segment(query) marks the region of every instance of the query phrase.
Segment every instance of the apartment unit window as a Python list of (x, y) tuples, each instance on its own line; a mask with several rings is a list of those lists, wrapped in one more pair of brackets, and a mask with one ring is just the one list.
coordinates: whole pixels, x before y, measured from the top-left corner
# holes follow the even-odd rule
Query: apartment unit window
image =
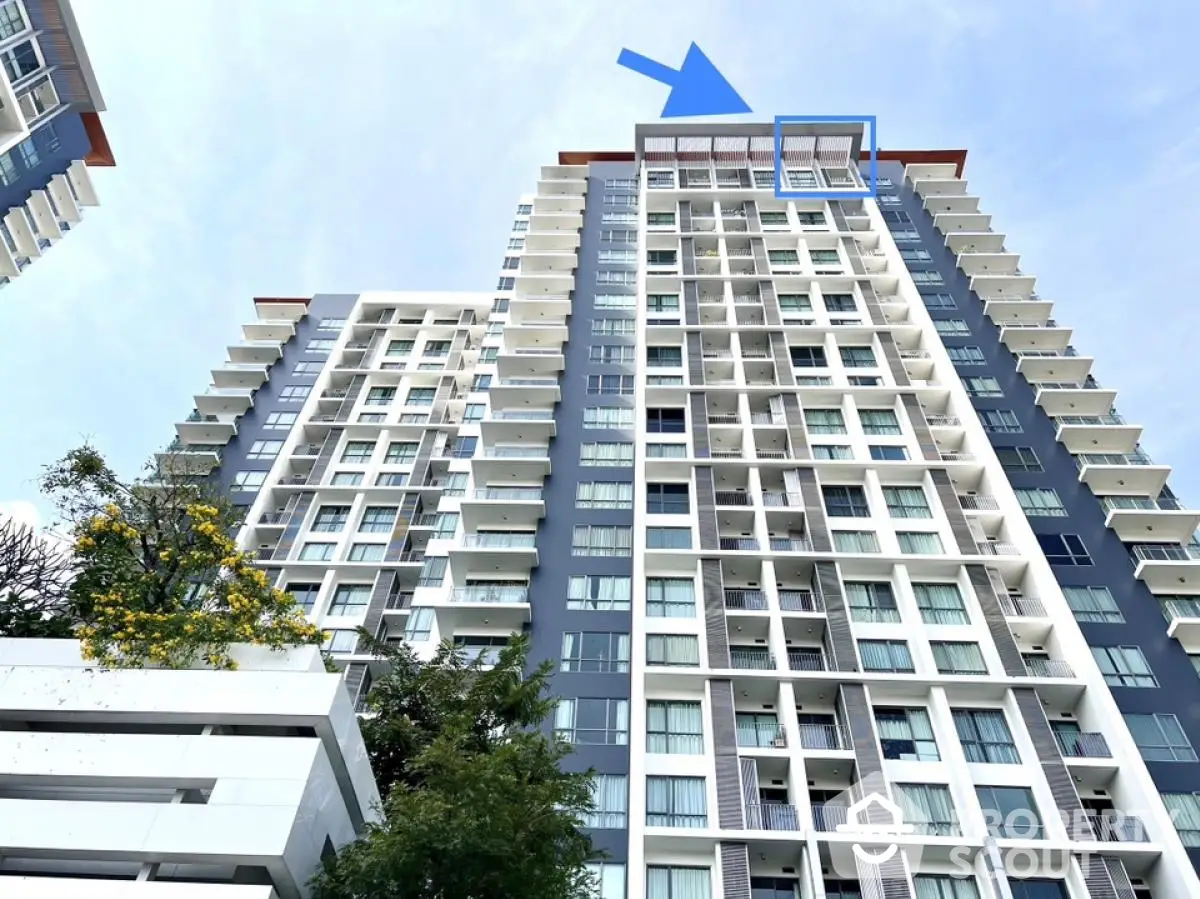
[(822, 212), (813, 212), (797, 211), (797, 217), (798, 221), (801, 226), (823, 226), (827, 223)]
[(636, 191), (637, 187), (635, 179), (605, 179), (604, 184), (605, 191)]
[(583, 429), (631, 429), (634, 425), (634, 409), (627, 407), (586, 407), (583, 411)]
[(974, 397), (1002, 397), (1003, 393), (997, 380), (992, 377), (975, 377), (962, 379), (964, 386), (969, 394)]
[(1136, 646), (1092, 646), (1091, 652), (1104, 677), (1106, 684), (1113, 686), (1141, 688), (1157, 688), (1158, 683), (1140, 648)]
[(391, 442), (388, 446), (384, 460), (385, 464), (409, 464), (415, 460), (419, 447), (418, 443), (414, 441)]
[(589, 349), (589, 362), (605, 364), (634, 364), (636, 360), (636, 348), (629, 345), (592, 345)]
[(347, 556), (347, 561), (356, 562), (379, 562), (383, 560), (386, 547), (383, 543), (355, 543), (350, 546)]
[(675, 223), (675, 213), (671, 212), (647, 212), (647, 225), (650, 227), (672, 227)]
[(843, 366), (850, 368), (869, 367), (875, 367), (877, 363), (872, 349), (868, 346), (842, 346), (839, 351)]
[(1006, 472), (1033, 473), (1042, 473), (1043, 468), (1033, 448), (1029, 447), (998, 447), (995, 451), (1000, 462)]
[(347, 522), (351, 507), (344, 505), (326, 505), (319, 508), (313, 520), (310, 530), (314, 532), (330, 532), (335, 533), (343, 530)]
[(336, 588), (328, 612), (329, 616), (350, 616), (364, 614), (369, 604), (371, 591), (371, 586), (366, 584), (356, 584), (354, 585), (341, 585)]
[(647, 253), (647, 264), (651, 266), (675, 266), (677, 263), (677, 252), (674, 250), (649, 250)]
[(863, 488), (858, 486), (837, 485), (822, 487), (822, 493), (826, 512), (829, 517), (846, 517), (850, 518), (859, 517), (863, 518), (870, 517), (870, 509)]
[(336, 544), (332, 543), (322, 543), (310, 542), (304, 544), (301, 548), (298, 558), (301, 561), (331, 561), (333, 558)]
[(452, 539), (457, 532), (459, 520), (459, 514), (455, 512), (441, 512), (437, 514), (433, 527), (433, 532), (431, 536), (434, 539)]
[(1176, 716), (1172, 714), (1125, 714), (1124, 717), (1141, 755), (1147, 761), (1197, 762), (1197, 754), (1191, 745)]
[(931, 649), (937, 669), (941, 674), (956, 675), (987, 675), (987, 667), (978, 644), (970, 642), (931, 641)]
[(798, 253), (794, 250), (769, 250), (768, 255), (769, 261), (772, 267), (778, 266), (791, 267), (799, 265), (799, 260)]
[(963, 625), (968, 624), (969, 620), (963, 598), (957, 586), (953, 584), (912, 584), (914, 592), (923, 621), (928, 624)]
[(529, 216), (532, 212), (532, 204), (519, 204), (516, 213), (519, 216)]
[(385, 406), (390, 404), (394, 400), (397, 391), (395, 387), (371, 387), (368, 393), (363, 405), (372, 406)]
[(577, 484), (575, 507), (579, 509), (631, 509), (633, 501), (633, 484), (628, 482), (581, 482)]
[(265, 460), (274, 459), (278, 454), (283, 446), (283, 441), (277, 440), (268, 440), (264, 441), (254, 441), (246, 455), (246, 460)]
[(631, 294), (627, 295), (599, 294), (594, 297), (593, 305), (595, 309), (602, 310), (631, 310), (636, 309), (636, 296)]
[(773, 747), (784, 743), (779, 719), (775, 713), (757, 713), (737, 712), (735, 718), (735, 722), (738, 746), (751, 747)]
[(985, 431), (992, 433), (1021, 433), (1023, 429), (1015, 413), (1010, 410), (980, 410), (979, 415)]
[[(782, 226), (786, 228), (788, 224), (788, 219), (786, 211), (768, 211), (762, 210), (759, 212), (761, 225)], [(760, 173), (756, 171), (755, 176), (756, 183)], [(773, 175), (769, 175), (768, 181), (773, 180)], [(769, 183), (764, 186), (772, 186)]]
[(1053, 565), (1073, 566), (1080, 567), (1089, 566), (1093, 563), (1082, 541), (1077, 535), (1071, 534), (1048, 535), (1039, 533), (1036, 538), (1049, 563)]
[(1043, 828), (1031, 790), (1024, 787), (990, 786), (976, 786), (976, 794), (983, 812), (989, 835), (995, 838), (1040, 839), (1043, 835)]
[(585, 745), (629, 745), (629, 701), (624, 699), (611, 699), (577, 698), (559, 700), (555, 712), (554, 731), (556, 736), (570, 743)]
[(966, 321), (961, 319), (941, 319), (933, 322), (936, 331), (943, 336), (957, 336), (968, 335), (972, 332)]
[(952, 310), (957, 309), (957, 305), (952, 295), (940, 293), (921, 294), (922, 301), (928, 310)]
[(431, 387), (415, 387), (409, 389), (406, 399), (406, 404), (412, 406), (429, 406), (433, 404), (435, 397), (436, 389)]
[(443, 584), (449, 560), (443, 556), (425, 558), (418, 582), (418, 586), (425, 587), (439, 587)]
[(470, 390), (473, 392), (482, 391), (487, 391), (490, 387), (492, 376), (491, 374), (479, 374), (474, 377)]
[(386, 356), (397, 357), (404, 357), (408, 356), (412, 353), (414, 346), (414, 340), (408, 339), (403, 340), (393, 340), (389, 342), (385, 354)]
[(922, 761), (940, 761), (940, 756), (927, 710), (922, 708), (889, 708), (879, 707), (874, 710), (875, 720), (883, 757), (887, 760)]
[(785, 173), (789, 188), (792, 190), (800, 190), (819, 187), (815, 172), (807, 169), (787, 169)]
[(633, 271), (602, 270), (596, 272), (596, 283), (599, 285), (608, 285), (635, 286), (637, 279), (637, 273)]
[(899, 622), (901, 619), (891, 585), (885, 582), (846, 582), (844, 586), (847, 604), (849, 608), (851, 620), (866, 623), (882, 623)]
[(695, 616), (695, 604), (694, 583), (692, 579), (680, 578), (656, 577), (647, 579), (646, 588), (646, 613), (648, 617), (681, 618), (691, 618)]
[(884, 487), (883, 492), (889, 513), (892, 518), (909, 519), (932, 519), (932, 513), (927, 501), (924, 489), (920, 487)]
[(711, 899), (711, 869), (706, 867), (687, 867), (650, 865), (646, 870), (646, 899)]
[[(917, 899), (979, 899), (980, 895), (974, 879), (965, 879), (959, 876), (923, 874), (914, 877)], [(1061, 895), (1043, 898), (1046, 899), (1061, 899)], [(1035, 897), (1022, 897), (1022, 899), (1035, 899)]]
[(906, 642), (902, 640), (859, 640), (857, 643), (863, 671), (872, 672), (913, 673), (915, 670), (910, 652)]
[(361, 520), (359, 529), (360, 533), (390, 533), (395, 525), (398, 511), (397, 507), (385, 506), (369, 506), (364, 510)]
[(1067, 512), (1055, 490), (1048, 488), (1016, 488), (1015, 492), (1022, 509), (1027, 516), (1065, 517)]
[(814, 266), (838, 266), (842, 263), (837, 250), (825, 249), (809, 249), (809, 256)]
[(380, 423), (386, 421), (386, 415), (379, 413), (359, 413), (357, 420), (360, 423)]
[(358, 631), (344, 629), (329, 632), (329, 636), (322, 642), (322, 649), (328, 652), (339, 654), (354, 653), (357, 648), (359, 637)]
[(1063, 587), (1063, 593), (1077, 621), (1089, 623), (1124, 623), (1125, 619), (1108, 587), (1075, 586), (1077, 587)]
[(637, 259), (635, 251), (630, 249), (601, 249), (598, 254), (598, 262), (602, 264), (624, 263), (635, 264)]
[(309, 340), (305, 347), (304, 352), (308, 354), (319, 355), (329, 355), (337, 340), (331, 339), (320, 338)]
[(860, 423), (865, 434), (874, 436), (889, 435), (893, 436), (902, 434), (900, 424), (894, 411), (885, 409), (881, 410), (864, 409), (859, 411)]
[(580, 466), (585, 467), (601, 467), (624, 468), (633, 466), (634, 448), (633, 444), (628, 442), (598, 442), (581, 444)]
[(646, 454), (648, 458), (686, 458), (688, 454), (688, 448), (686, 444), (680, 443), (647, 443), (646, 448)]
[(520, 265), (520, 261), (519, 257), (511, 256), (505, 256), (502, 262), (502, 270), (517, 270)]
[(601, 242), (607, 243), (630, 244), (636, 244), (637, 240), (637, 231), (632, 229), (603, 229), (600, 236)]
[[(525, 243), (525, 238), (510, 238), (506, 249), (519, 251), (524, 249)], [(493, 306), (493, 311), (498, 311), (494, 308)]]
[(646, 652), (647, 664), (674, 667), (699, 667), (700, 661), (698, 638), (692, 635), (647, 634)]
[(629, 611), (631, 607), (631, 578), (627, 576), (574, 575), (569, 578), (567, 596), (567, 610), (584, 611)]
[(637, 196), (624, 194), (606, 194), (603, 198), (603, 206), (622, 208), (637, 208), (638, 204), (638, 200)]
[(683, 365), (682, 350), (679, 346), (649, 346), (647, 350), (647, 366), (653, 368), (675, 368)]
[(678, 294), (651, 294), (647, 296), (647, 308), (648, 312), (661, 313), (678, 312), (680, 308), (679, 298)]
[(870, 445), (869, 450), (871, 459), (879, 461), (904, 461), (908, 459), (908, 454), (906, 448), (902, 446), (886, 445)]
[(707, 824), (705, 781), (704, 777), (649, 776), (646, 780), (646, 799), (647, 813), (646, 824), (651, 827), (704, 828)]
[(374, 452), (374, 440), (347, 440), (346, 449), (342, 450), (342, 461), (362, 465), (371, 461), (371, 456)]
[(920, 242), (921, 239), (919, 231), (911, 229), (905, 229), (901, 230), (893, 230), (892, 233), (893, 240), (897, 243), (911, 243)]
[(599, 774), (592, 779), (593, 805), (592, 811), (581, 818), (582, 827), (596, 829), (624, 829), (627, 825), (628, 788), (626, 775)]
[(634, 394), (635, 377), (631, 375), (589, 375), (586, 389), (587, 395), (615, 395), (630, 396)]
[(464, 406), (463, 422), (475, 422), (483, 419), (486, 412), (486, 404), (478, 403), (469, 403)]
[(908, 784), (896, 783), (895, 790), (898, 802), (902, 810), (904, 823), (913, 827), (913, 833), (936, 836), (955, 836), (960, 834), (954, 806), (948, 787), (941, 784)]
[(841, 445), (813, 445), (811, 449), (815, 460), (849, 460), (853, 459), (853, 452), (849, 446)]
[(253, 490), (262, 486), (266, 479), (268, 473), (265, 471), (237, 471), (230, 487), (235, 490)]
[(810, 434), (847, 434), (844, 417), (842, 411), (837, 409), (805, 409), (803, 413), (806, 427)]
[(692, 545), (692, 533), (690, 527), (651, 527), (646, 529), (646, 548), (658, 550), (691, 549)]
[(676, 483), (647, 484), (647, 512), (651, 514), (688, 514), (690, 510), (689, 491), (687, 484)]
[(939, 535), (931, 532), (896, 532), (897, 540), (902, 554), (940, 555), (945, 552)]
[(957, 735), (969, 763), (1004, 764), (1019, 764), (1021, 760), (1003, 711), (999, 710), (953, 709), (952, 713)]
[(511, 277), (500, 277), (497, 281), (496, 290), (513, 290), (515, 286), (515, 279)]
[(981, 366), (986, 364), (986, 360), (981, 348), (974, 346), (965, 346), (961, 347), (946, 347), (947, 352), (953, 364), (957, 366)]
[(290, 583), (285, 586), (284, 590), (292, 595), (297, 605), (301, 607), (306, 614), (311, 613), (315, 606), (321, 587), (320, 583)]
[(594, 673), (627, 673), (629, 669), (630, 647), (629, 634), (601, 632), (574, 632), (564, 634), (560, 669), (565, 672)]
[(636, 225), (638, 220), (637, 212), (617, 212), (602, 212), (602, 225)]
[(310, 375), (318, 373), (322, 370), (325, 363), (313, 361), (301, 361), (296, 364), (293, 369), (292, 374), (297, 376)]
[(629, 557), (632, 553), (632, 528), (619, 526), (575, 525), (573, 532), (572, 555), (586, 557)]
[(702, 755), (704, 751), (702, 706), (700, 702), (650, 700), (647, 704), (647, 737), (646, 752), (656, 754)]
[(845, 531), (839, 530), (832, 532), (834, 549), (838, 552), (853, 553), (876, 553), (880, 552), (876, 534), (871, 531)]
[(1192, 793), (1162, 793), (1161, 795), (1182, 842), (1185, 847), (1192, 848), (1200, 847), (1200, 794)]
[(900, 255), (903, 261), (907, 263), (912, 262), (928, 262), (932, 261), (932, 257), (928, 250), (907, 248), (900, 250)]
[(890, 226), (893, 224), (908, 225), (912, 224), (910, 216), (906, 213), (902, 211), (883, 211), (882, 215), (884, 222)]
[(912, 271), (910, 274), (915, 284), (919, 287), (922, 285), (939, 286), (944, 285), (944, 279), (939, 273), (931, 271)]
[(289, 430), (296, 422), (298, 418), (298, 413), (290, 412), (272, 412), (267, 415), (262, 425), (262, 429), (283, 430)]
[(685, 413), (682, 408), (649, 408), (647, 412), (647, 433), (677, 433), (681, 434), (686, 432), (686, 424)]
[(791, 365), (795, 368), (820, 368), (827, 367), (827, 360), (823, 347), (817, 346), (799, 346), (790, 348)]
[(595, 335), (610, 336), (631, 336), (636, 334), (637, 322), (633, 319), (614, 319), (600, 318), (591, 320), (591, 333)]

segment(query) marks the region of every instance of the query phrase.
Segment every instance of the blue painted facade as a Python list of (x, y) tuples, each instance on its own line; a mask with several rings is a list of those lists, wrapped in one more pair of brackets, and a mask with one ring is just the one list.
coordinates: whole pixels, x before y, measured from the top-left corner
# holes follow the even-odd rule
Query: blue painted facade
[[(565, 633), (631, 634), (631, 611), (570, 610), (567, 605), (568, 585), (572, 575), (607, 575), (632, 577), (632, 558), (572, 556), (573, 529), (577, 525), (633, 527), (633, 510), (575, 509), (576, 485), (581, 482), (617, 481), (633, 485), (634, 469), (586, 467), (580, 465), (581, 446), (588, 442), (633, 441), (633, 431), (583, 429), (584, 407), (613, 406), (634, 407), (634, 396), (587, 396), (588, 375), (634, 374), (634, 365), (603, 364), (590, 361), (591, 344), (636, 344), (636, 337), (591, 336), (592, 318), (636, 319), (636, 310), (595, 310), (596, 293), (635, 295), (635, 286), (597, 285), (597, 271), (622, 267), (598, 263), (601, 248), (630, 248), (601, 241), (605, 179), (636, 177), (632, 163), (590, 163), (568, 338), (564, 348), (565, 367), (560, 380), (562, 400), (556, 411), (557, 435), (550, 446), (551, 474), (544, 482), (546, 514), (537, 534), (539, 565), (531, 574), (531, 661), (535, 664), (547, 659), (559, 664)], [(554, 677), (553, 692), (563, 698), (630, 699), (630, 677), (627, 664), (625, 672), (607, 673), (560, 672)], [(577, 744), (566, 766), (571, 770), (594, 769), (598, 774), (629, 775), (630, 746)], [(628, 853), (628, 828), (592, 831), (595, 846), (607, 852), (609, 863), (626, 863)], [(636, 263), (623, 268), (635, 271)]]
[(86, 158), (92, 148), (80, 113), (69, 111), (57, 116), (34, 131), (30, 139), (2, 156), (8, 159), (0, 164), (0, 214), (5, 213), (11, 208), (24, 205), (33, 191), (46, 188), (54, 176), (65, 173), (72, 162)]
[[(1075, 534), (1083, 541), (1092, 564), (1051, 566), (1061, 587), (1107, 587), (1126, 620), (1122, 623), (1079, 623), (1090, 646), (1139, 646), (1158, 682), (1158, 688), (1110, 687), (1122, 713), (1143, 714), (1160, 713), (1176, 715), (1193, 747), (1200, 747), (1200, 678), (1180, 643), (1167, 636), (1167, 623), (1153, 594), (1134, 575), (1135, 564), (1126, 545), (1105, 524), (1106, 513), (1094, 493), (1080, 481), (1076, 458), (1057, 440), (1055, 422), (1036, 403), (1034, 389), (1016, 369), (1017, 359), (1000, 340), (999, 328), (984, 314), (983, 301), (970, 290), (968, 277), (958, 269), (956, 258), (919, 198), (904, 181), (903, 166), (898, 163), (880, 163), (879, 175), (892, 180), (893, 188), (881, 188), (880, 193), (899, 196), (899, 204), (880, 204), (883, 212), (902, 211), (912, 223), (892, 223), (890, 227), (917, 230), (920, 240), (901, 243), (901, 248), (919, 247), (930, 252), (930, 262), (908, 263), (909, 270), (939, 272), (945, 285), (919, 285), (923, 295), (951, 296), (955, 308), (947, 308), (942, 301), (926, 304), (933, 319), (958, 319), (967, 322), (971, 335), (941, 337), (946, 347), (973, 346), (981, 349), (985, 364), (959, 367), (960, 378), (995, 377), (1004, 396), (971, 398), (976, 411), (1010, 409), (1020, 423), (1021, 433), (989, 433), (994, 448), (1023, 447), (1033, 449), (1044, 470), (1037, 472), (1010, 472), (1008, 476), (1013, 488), (1053, 488), (1067, 511), (1066, 517), (1028, 517), (1036, 535)], [(1200, 763), (1150, 761), (1146, 763), (1160, 792), (1200, 792)], [(1200, 849), (1188, 850), (1194, 864), (1200, 870)]]
[(328, 354), (314, 355), (307, 352), (307, 344), (314, 338), (338, 338), (341, 330), (319, 331), (321, 319), (344, 319), (350, 316), (358, 295), (319, 295), (309, 301), (307, 315), (297, 322), (294, 335), (285, 343), (281, 357), (268, 369), (268, 378), (253, 394), (253, 404), (239, 419), (237, 433), (224, 448), (220, 465), (213, 475), (215, 485), (236, 504), (247, 509), (254, 502), (258, 491), (234, 489), (233, 484), (237, 471), (270, 471), (275, 459), (250, 460), (246, 456), (256, 440), (286, 440), (290, 431), (264, 428), (264, 424), (273, 412), (300, 412), (306, 398), (294, 402), (282, 399), (283, 388), (293, 385), (314, 386), (319, 373), (292, 374), (295, 364), (302, 361), (324, 361)]

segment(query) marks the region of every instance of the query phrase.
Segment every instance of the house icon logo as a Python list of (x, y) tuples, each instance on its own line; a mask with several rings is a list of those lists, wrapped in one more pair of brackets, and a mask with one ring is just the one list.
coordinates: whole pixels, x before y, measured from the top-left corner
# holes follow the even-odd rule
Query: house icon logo
[[(893, 837), (914, 832), (914, 825), (904, 823), (902, 809), (882, 793), (871, 791), (846, 809), (846, 822), (836, 826), (836, 832), (862, 836), (874, 843)], [(881, 852), (873, 852), (856, 843), (852, 848), (857, 859), (868, 865), (881, 866), (895, 856), (899, 848), (894, 842)]]

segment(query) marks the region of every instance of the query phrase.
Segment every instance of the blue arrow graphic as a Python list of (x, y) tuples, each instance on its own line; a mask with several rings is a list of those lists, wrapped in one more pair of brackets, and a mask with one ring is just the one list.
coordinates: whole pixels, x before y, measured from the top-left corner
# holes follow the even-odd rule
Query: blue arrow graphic
[(619, 65), (669, 86), (671, 90), (661, 115), (663, 118), (693, 116), (725, 115), (751, 112), (751, 109), (694, 42), (690, 46), (681, 67), (678, 71), (627, 49), (622, 49), (617, 61)]

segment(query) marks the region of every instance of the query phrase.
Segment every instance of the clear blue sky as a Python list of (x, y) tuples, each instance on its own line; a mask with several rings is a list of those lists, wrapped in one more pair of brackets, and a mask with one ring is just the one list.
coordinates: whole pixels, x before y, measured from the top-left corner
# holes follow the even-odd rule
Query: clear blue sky
[(41, 261), (0, 293), (5, 388), (0, 395), (0, 500), (38, 500), (34, 479), (42, 465), (89, 437), (127, 474), (167, 440), (253, 313), (250, 298), (383, 289), (488, 289), (493, 285), (516, 200), (560, 148), (629, 148), (635, 122), (657, 118), (666, 89), (614, 65), (623, 46), (676, 66), (695, 39), (764, 121), (777, 114), (877, 114), (884, 148), (969, 148), (966, 176), (1063, 321), (1076, 329), (1075, 346), (1098, 356), (1097, 379), (1120, 390), (1120, 411), (1147, 427), (1146, 449), (1178, 467), (1176, 491), (1200, 503), (1200, 460), (1191, 460), (1200, 428), (1194, 409), (1200, 362), (1197, 350), (1195, 184), (1200, 171), (1200, 85), (1194, 43), (1200, 5), (1190, 1), (984, 0), (760, 0), (755, 2), (600, 0), (353, 0), (341, 5), (322, 0), (73, 0), (109, 110), (104, 119), (119, 166), (93, 175), (103, 205)]

